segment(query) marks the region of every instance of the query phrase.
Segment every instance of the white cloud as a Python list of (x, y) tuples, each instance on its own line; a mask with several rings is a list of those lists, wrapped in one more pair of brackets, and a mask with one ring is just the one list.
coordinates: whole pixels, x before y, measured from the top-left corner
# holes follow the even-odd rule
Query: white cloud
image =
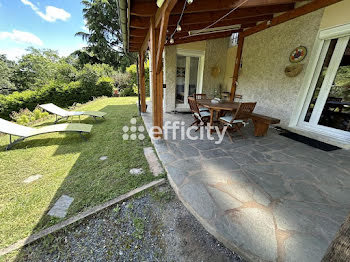
[(64, 21), (68, 20), (71, 16), (71, 14), (67, 12), (63, 9), (52, 6), (46, 6), (45, 11), (47, 12), (45, 13), (41, 12), (38, 7), (28, 0), (21, 0), (21, 2), (25, 5), (26, 5), (30, 6), (33, 11), (35, 11), (35, 13), (45, 20), (49, 22), (55, 22), (56, 20), (60, 20)]
[(33, 34), (29, 32), (25, 32), (16, 30), (13, 30), (11, 34), (11, 32), (0, 32), (0, 40), (9, 39), (10, 39), (17, 42), (41, 46), (43, 45), (43, 43), (40, 38)]
[(18, 61), (23, 55), (27, 54), (27, 51), (25, 49), (19, 48), (11, 48), (9, 49), (0, 49), (0, 54), (5, 54), (9, 60)]
[(77, 49), (67, 48), (62, 48), (58, 50), (58, 52), (59, 56), (63, 57), (67, 57), (68, 56), (76, 50)]
[(76, 46), (67, 47), (58, 49), (58, 52), (60, 56), (64, 56), (64, 57), (68, 56), (72, 53), (77, 50), (80, 50), (88, 45), (84, 44), (86, 43), (81, 43)]

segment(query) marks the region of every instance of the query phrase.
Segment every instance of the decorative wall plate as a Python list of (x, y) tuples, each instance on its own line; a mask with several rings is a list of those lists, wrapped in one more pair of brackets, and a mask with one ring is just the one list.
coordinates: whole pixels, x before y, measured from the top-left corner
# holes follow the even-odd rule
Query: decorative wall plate
[(307, 53), (307, 48), (304, 46), (300, 46), (296, 48), (291, 52), (289, 59), (291, 63), (297, 63), (301, 61), (306, 57)]

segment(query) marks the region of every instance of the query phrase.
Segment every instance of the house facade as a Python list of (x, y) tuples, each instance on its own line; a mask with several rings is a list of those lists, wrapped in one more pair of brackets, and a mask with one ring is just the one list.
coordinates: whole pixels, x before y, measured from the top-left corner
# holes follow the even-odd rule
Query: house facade
[[(250, 102), (258, 102), (254, 112), (280, 119), (280, 126), (297, 133), (345, 148), (350, 148), (350, 69), (350, 46), (349, 42), (350, 30), (350, 0), (345, 0), (293, 19), (245, 37), (235, 93), (243, 97), (237, 101)], [(223, 97), (231, 91), (237, 50), (237, 45), (232, 44), (232, 37), (226, 37), (182, 44), (166, 44), (163, 54), (164, 74), (163, 103), (164, 112), (185, 111), (190, 109), (186, 98), (194, 93), (204, 93), (211, 97)], [(290, 62), (291, 52), (299, 46), (305, 47), (307, 53), (304, 59), (297, 63)], [(295, 70), (299, 71), (297, 75), (287, 76), (287, 70)], [(310, 1), (296, 2), (296, 7), (303, 6)]]

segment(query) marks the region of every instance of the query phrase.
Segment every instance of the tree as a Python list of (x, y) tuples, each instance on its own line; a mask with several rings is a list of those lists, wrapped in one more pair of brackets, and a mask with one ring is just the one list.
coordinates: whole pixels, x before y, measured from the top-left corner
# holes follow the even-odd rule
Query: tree
[(128, 54), (124, 54), (122, 46), (123, 42), (119, 22), (117, 1), (113, 0), (83, 0), (82, 2), (85, 7), (83, 9), (83, 14), (86, 21), (86, 26), (89, 30), (89, 32), (77, 32), (75, 36), (79, 36), (89, 44), (81, 51), (77, 51), (75, 54), (85, 62), (94, 63), (105, 63), (110, 65), (117, 69), (121, 68), (124, 72), (126, 67), (135, 62), (135, 56)]
[(5, 55), (0, 55), (0, 94), (2, 94), (6, 95), (11, 93), (15, 91), (16, 90), (16, 86), (11, 82), (11, 77), (13, 76), (13, 72), (15, 67), (15, 63), (7, 59)]
[(21, 91), (29, 89), (34, 90), (43, 87), (48, 84), (49, 81), (54, 78), (56, 71), (56, 65), (60, 58), (57, 52), (52, 50), (46, 49), (41, 50), (33, 48), (26, 49), (30, 52), (22, 57), (19, 61), (12, 80), (15, 84), (18, 90)]

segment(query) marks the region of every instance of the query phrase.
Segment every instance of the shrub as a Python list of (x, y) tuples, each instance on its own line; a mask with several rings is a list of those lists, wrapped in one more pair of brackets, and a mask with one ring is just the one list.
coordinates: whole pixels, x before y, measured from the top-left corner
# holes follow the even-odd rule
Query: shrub
[(59, 82), (51, 81), (47, 87), (35, 91), (29, 90), (21, 92), (15, 92), (6, 96), (0, 94), (0, 117), (6, 119), (10, 119), (9, 116), (11, 112), (16, 112), (23, 108), (28, 108), (28, 110), (34, 110), (38, 104), (53, 103), (61, 107), (67, 107), (72, 105), (75, 103), (84, 103), (90, 100), (94, 97), (105, 96), (112, 96), (113, 90), (113, 80), (108, 77), (101, 77), (96, 79), (96, 82), (87, 83), (87, 82), (78, 81), (72, 82), (67, 85)]
[(135, 92), (133, 87), (129, 87), (125, 88), (120, 91), (120, 95), (121, 97), (132, 96), (136, 96), (137, 94)]
[(116, 88), (118, 88), (118, 90), (121, 90), (130, 86), (131, 83), (132, 85), (132, 80), (130, 74), (128, 73), (117, 72), (114, 76), (114, 77)]
[[(0, 94), (0, 118), (10, 119), (9, 115), (12, 112), (17, 112), (21, 109), (27, 108), (29, 110), (34, 110), (38, 104), (53, 103), (61, 107), (67, 107), (72, 105), (75, 103), (85, 103), (95, 97), (106, 96), (113, 96), (114, 80), (113, 78), (116, 72), (110, 66), (102, 64), (93, 65), (87, 64), (81, 71), (77, 73), (69, 66), (63, 66), (61, 69), (66, 72), (65, 77), (49, 81), (46, 86), (35, 90), (28, 90), (21, 92), (14, 92), (11, 94), (6, 96)], [(65, 83), (71, 79), (76, 79), (78, 80), (67, 83)], [(23, 121), (26, 121), (25, 117), (23, 117)]]
[(31, 112), (28, 108), (24, 109), (20, 109), (20, 111), (18, 112), (12, 112), (10, 116), (14, 121), (21, 125), (26, 125), (34, 122), (38, 120), (43, 119), (49, 116), (49, 113), (45, 112), (41, 109), (38, 107)]
[(100, 77), (97, 82), (96, 85), (96, 96), (112, 96), (113, 92), (114, 84), (114, 80), (110, 77), (106, 77), (106, 76), (104, 77)]
[[(130, 79), (129, 86), (137, 86), (138, 81), (137, 80), (137, 68), (135, 64), (132, 65), (126, 68), (126, 71), (129, 75), (130, 73)], [(149, 62), (148, 60), (145, 64), (145, 82), (146, 92), (146, 96), (148, 96), (150, 95), (150, 91), (149, 74)]]

